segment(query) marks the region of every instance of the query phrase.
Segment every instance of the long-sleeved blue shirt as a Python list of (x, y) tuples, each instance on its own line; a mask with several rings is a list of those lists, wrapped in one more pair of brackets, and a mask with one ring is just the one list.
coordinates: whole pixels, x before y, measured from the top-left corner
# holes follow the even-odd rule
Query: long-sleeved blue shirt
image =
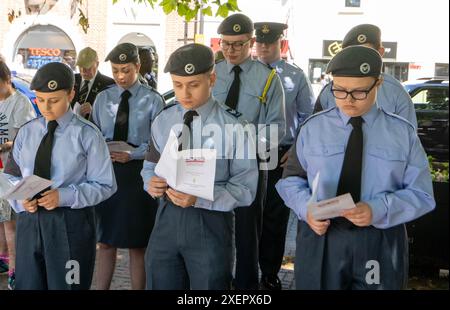
[[(210, 210), (228, 212), (237, 207), (243, 207), (250, 206), (256, 195), (258, 172), (256, 157), (254, 135), (246, 136), (240, 135), (238, 139), (233, 133), (235, 126), (244, 128), (245, 124), (214, 99), (210, 98), (205, 104), (194, 110), (200, 115), (194, 118), (192, 125), (193, 135), (193, 148), (216, 149), (217, 153), (215, 181), (214, 186), (214, 201), (198, 198), (194, 207)], [(146, 156), (141, 174), (143, 178), (144, 188), (147, 192), (149, 180), (156, 175), (154, 170), (168, 140), (171, 129), (178, 137), (181, 132), (184, 115), (187, 111), (179, 103), (163, 110), (156, 118), (152, 126), (152, 139), (149, 152)]]
[[(149, 87), (141, 84), (138, 80), (133, 86), (128, 89), (132, 94), (128, 101), (129, 103), (128, 138), (127, 142), (139, 147), (135, 150), (130, 154), (132, 160), (142, 160), (148, 147), (148, 143), (150, 136), (152, 121), (159, 111), (164, 107), (164, 103), (160, 95)], [(121, 95), (124, 89), (117, 85), (115, 85), (103, 91), (97, 95), (91, 116), (92, 121), (99, 127), (107, 142), (113, 140), (115, 121), (118, 109), (121, 99)]]
[[(239, 98), (236, 110), (242, 114), (242, 118), (254, 125), (258, 133), (258, 142), (268, 146), (265, 148), (277, 148), (285, 135), (286, 129), (285, 101), (283, 87), (277, 74), (274, 78), (267, 93), (267, 102), (263, 103), (260, 99), (262, 95), (271, 71), (267, 66), (258, 61), (249, 58), (238, 66), (243, 70), (240, 74), (240, 83)], [(221, 103), (225, 103), (230, 88), (234, 80), (233, 64), (222, 61), (216, 65), (217, 80), (213, 89), (213, 96)], [(272, 135), (269, 129), (271, 125), (277, 126), (278, 131), (276, 136)]]
[[(431, 176), (426, 155), (413, 126), (402, 118), (386, 112), (374, 105), (371, 110), (362, 116), (364, 120), (362, 127), (363, 133), (363, 161), (361, 185), (361, 200), (371, 207), (373, 215), (372, 225), (377, 228), (389, 228), (415, 219), (432, 210), (435, 206)], [(276, 185), (277, 190), (287, 206), (294, 210), (300, 220), (306, 221), (307, 211), (306, 203), (311, 197), (312, 182), (317, 173), (320, 172), (320, 180), (318, 186), (318, 201), (336, 197), (336, 193), (348, 139), (353, 128), (348, 122), (350, 118), (335, 107), (314, 115), (309, 118), (301, 128), (296, 145), (297, 157), (301, 167), (306, 173), (306, 177), (296, 176), (290, 176), (280, 180)]]
[[(76, 209), (96, 205), (112, 196), (117, 189), (115, 177), (107, 146), (100, 132), (93, 124), (74, 114), (69, 110), (57, 120), (58, 125), (54, 134), (51, 162), (51, 171), (52, 189), (58, 189), (59, 195), (59, 206)], [(25, 124), (18, 132), (11, 153), (11, 157), (5, 168), (5, 172), (12, 182), (34, 174), (34, 166), (36, 154), (42, 139), (47, 132), (47, 122), (44, 117), (40, 117)], [(19, 201), (9, 201), (15, 205), (14, 210), (25, 211)]]

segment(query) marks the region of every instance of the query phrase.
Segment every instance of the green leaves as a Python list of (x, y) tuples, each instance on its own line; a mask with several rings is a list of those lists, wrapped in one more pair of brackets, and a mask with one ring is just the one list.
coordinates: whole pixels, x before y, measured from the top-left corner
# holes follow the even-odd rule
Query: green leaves
[[(200, 11), (204, 15), (209, 16), (213, 16), (215, 8), (215, 16), (220, 16), (224, 18), (228, 16), (230, 12), (240, 11), (237, 2), (239, 0), (230, 0), (226, 1), (222, 0), (133, 0), (134, 2), (139, 3), (148, 2), (153, 9), (155, 4), (159, 3), (159, 5), (167, 16), (175, 10), (179, 16), (183, 17), (187, 21), (195, 19)], [(120, 0), (112, 0), (113, 4), (117, 3)]]

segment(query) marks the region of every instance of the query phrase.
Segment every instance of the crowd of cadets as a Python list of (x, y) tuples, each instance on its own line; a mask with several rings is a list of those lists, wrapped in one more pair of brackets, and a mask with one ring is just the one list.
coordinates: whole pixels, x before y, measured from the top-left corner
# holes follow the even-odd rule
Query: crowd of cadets
[[(0, 114), (6, 116), (9, 130), (8, 142), (1, 144), (2, 158), (9, 156), (4, 172), (12, 183), (33, 174), (53, 181), (52, 187), (24, 201), (0, 201), (8, 239), (13, 239), (16, 220), (16, 256), (14, 260), (14, 241), (9, 242), (9, 267), (4, 253), (0, 253), (0, 272), (9, 270), (10, 286), (16, 289), (90, 289), (97, 254), (96, 288), (109, 289), (115, 267), (117, 248), (129, 248), (131, 289), (282, 289), (279, 279), (290, 207), (299, 219), (295, 274), (297, 289), (405, 289), (408, 272), (408, 249), (404, 224), (432, 210), (435, 205), (426, 157), (415, 130), (416, 120), (412, 102), (397, 80), (381, 72), (383, 49), (380, 30), (374, 25), (364, 24), (352, 28), (343, 40), (343, 49), (329, 63), (327, 71), (334, 80), (324, 87), (316, 103), (309, 81), (302, 70), (281, 58), (281, 41), (287, 25), (279, 23), (254, 23), (244, 14), (233, 14), (219, 25), (221, 59), (217, 59), (210, 48), (200, 44), (189, 44), (178, 49), (170, 56), (164, 71), (171, 75), (177, 101), (167, 106), (141, 64), (146, 52), (129, 43), (118, 44), (106, 57), (111, 64), (114, 81), (98, 72), (98, 54), (90, 48), (83, 49), (76, 60), (81, 72), (75, 76), (65, 64), (51, 63), (39, 68), (31, 83), (42, 117), (35, 119), (19, 93), (13, 90), (6, 65), (0, 63)], [(192, 149), (196, 140), (187, 128), (203, 128), (212, 124), (221, 126), (254, 124), (258, 131), (240, 140), (201, 136), (199, 143), (217, 150), (214, 202), (174, 190), (155, 171), (172, 131), (178, 136), (179, 150)], [(323, 200), (350, 192), (357, 206), (333, 219), (317, 220), (308, 212), (307, 203), (311, 197), (312, 181), (318, 173), (317, 198)], [(368, 261), (379, 262), (380, 281), (366, 282)], [(124, 141), (134, 148), (129, 152), (109, 152), (108, 141)], [(80, 281), (67, 281), (68, 261), (79, 262)], [(258, 153), (238, 159), (239, 147), (258, 146)], [(255, 43), (259, 59), (251, 59), (251, 49)], [(268, 135), (270, 125), (277, 125), (277, 135)], [(268, 169), (270, 160), (266, 154), (276, 157), (275, 166)]]

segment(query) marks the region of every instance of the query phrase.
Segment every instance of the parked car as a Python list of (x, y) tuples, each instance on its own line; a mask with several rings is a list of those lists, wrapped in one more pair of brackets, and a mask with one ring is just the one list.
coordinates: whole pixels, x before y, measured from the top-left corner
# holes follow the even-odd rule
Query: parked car
[(404, 82), (403, 85), (410, 95), (415, 106), (418, 123), (418, 134), (425, 149), (428, 155), (433, 156), (436, 160), (449, 161), (449, 89), (448, 78), (424, 78), (413, 81)]
[(410, 95), (415, 106), (418, 123), (418, 134), (431, 162), (431, 169), (436, 170), (432, 166), (437, 166), (447, 171), (447, 180), (433, 180), (433, 186), (434, 195), (436, 202), (436, 209), (420, 218), (407, 224), (407, 228), (410, 247), (410, 266), (412, 275), (436, 275), (441, 270), (449, 270), (449, 208), (448, 175), (449, 145), (449, 91), (448, 76), (439, 78), (424, 78), (413, 81), (404, 82), (403, 85)]
[(40, 116), (41, 114), (37, 106), (36, 101), (36, 97), (35, 93), (31, 90), (30, 89), (30, 85), (32, 77), (24, 75), (20, 75), (14, 72), (12, 74), (12, 83), (15, 88), (19, 91), (26, 95), (30, 100), (36, 112), (37, 116)]

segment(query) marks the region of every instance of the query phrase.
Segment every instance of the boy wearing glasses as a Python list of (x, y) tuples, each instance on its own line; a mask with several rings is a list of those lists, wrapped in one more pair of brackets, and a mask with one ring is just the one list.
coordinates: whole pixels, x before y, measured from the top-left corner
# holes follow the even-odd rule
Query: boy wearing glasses
[[(296, 289), (401, 289), (406, 287), (408, 276), (408, 242), (404, 224), (417, 218), (432, 210), (435, 205), (432, 188), (432, 183), (426, 156), (413, 126), (401, 117), (383, 110), (377, 104), (377, 93), (382, 82), (381, 72), (382, 62), (380, 54), (374, 49), (362, 46), (351, 46), (338, 53), (330, 62), (327, 69), (333, 76), (331, 91), (336, 100), (336, 106), (311, 116), (301, 127), (296, 144), (296, 153), (301, 170), (296, 173), (291, 173), (277, 183), (276, 187), (285, 204), (295, 212), (299, 220), (295, 269)], [(314, 219), (306, 206), (311, 196), (312, 182), (317, 173), (321, 173), (317, 187), (317, 200), (319, 201), (350, 193), (357, 207), (342, 211), (338, 217), (322, 220)]]
[[(258, 152), (262, 160), (267, 159), (265, 154), (267, 150), (275, 150), (269, 160), (277, 164), (278, 146), (285, 134), (285, 102), (283, 89), (279, 76), (265, 65), (251, 58), (251, 50), (255, 41), (253, 36), (254, 28), (253, 22), (245, 14), (235, 14), (226, 18), (219, 26), (218, 32), (221, 36), (220, 44), (225, 60), (216, 64), (217, 80), (212, 93), (216, 99), (238, 113), (244, 119), (255, 126), (258, 131)], [(234, 284), (237, 289), (258, 289), (258, 242), (261, 233), (262, 217), (262, 212), (266, 194), (267, 182), (267, 172), (260, 168), (257, 196), (250, 208), (239, 208), (235, 210), (236, 269), (235, 280)], [(270, 138), (268, 134), (270, 125), (277, 127), (279, 133)]]
[[(399, 115), (406, 119), (417, 128), (417, 120), (414, 105), (409, 95), (398, 80), (389, 74), (383, 73), (383, 81), (378, 91), (378, 100), (377, 104), (385, 111)], [(362, 24), (354, 27), (347, 33), (342, 42), (342, 49), (349, 46), (360, 45), (370, 47), (378, 51), (382, 58), (385, 52), (381, 39), (381, 30), (376, 25), (368, 24)], [(327, 84), (322, 90), (317, 100), (314, 111), (316, 112), (333, 107), (337, 104), (334, 98), (330, 91), (330, 84)]]

